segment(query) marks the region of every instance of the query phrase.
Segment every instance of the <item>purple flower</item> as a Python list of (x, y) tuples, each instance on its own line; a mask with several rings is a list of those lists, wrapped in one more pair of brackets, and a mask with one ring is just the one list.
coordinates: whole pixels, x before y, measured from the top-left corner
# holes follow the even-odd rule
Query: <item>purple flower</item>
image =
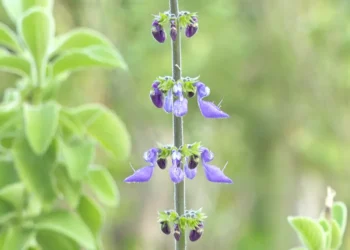
[(160, 221), (161, 227), (161, 229), (164, 234), (169, 235), (171, 232), (171, 230), (168, 222), (166, 221), (162, 221), (161, 223)]
[(157, 161), (159, 149), (157, 148), (151, 148), (151, 149), (144, 153), (144, 160), (149, 163), (150, 163), (150, 165), (142, 168), (134, 172), (134, 174), (128, 177), (123, 181), (129, 183), (145, 182), (149, 181), (153, 174), (153, 171)]
[(210, 92), (210, 90), (205, 84), (201, 82), (198, 82), (194, 84), (197, 89), (197, 100), (199, 108), (203, 116), (207, 118), (213, 118), (217, 119), (222, 118), (227, 118), (230, 116), (224, 112), (220, 110), (220, 108), (213, 103), (212, 102), (204, 101), (203, 98), (209, 96)]
[(202, 235), (204, 231), (204, 224), (201, 222), (200, 222), (197, 227), (193, 230), (190, 231), (189, 238), (192, 242), (196, 241), (201, 238)]
[(192, 179), (196, 176), (197, 172), (197, 168), (192, 169), (190, 168), (188, 163), (187, 162), (187, 158), (185, 164), (184, 168), (185, 174), (188, 179)]
[[(215, 166), (209, 165), (208, 162), (212, 161), (214, 157), (213, 153), (206, 148), (205, 147), (201, 147), (200, 149), (201, 155), (200, 157), (202, 162), (203, 167), (207, 179), (212, 182), (223, 183), (229, 183), (229, 184), (233, 183), (231, 179), (226, 176), (225, 175), (221, 169)], [(197, 172), (197, 166), (199, 161), (199, 157), (195, 155), (193, 155), (189, 157), (189, 161), (186, 157), (185, 162), (184, 171), (186, 176), (188, 179), (192, 179), (196, 176)]]
[(167, 92), (167, 96), (166, 94), (163, 108), (167, 113), (172, 113), (173, 111), (173, 94), (171, 89)]
[(181, 160), (182, 156), (181, 153), (176, 150), (173, 150), (172, 155), (172, 165), (170, 168), (169, 172), (171, 180), (175, 183), (179, 183), (179, 182), (183, 181), (185, 175), (181, 167)]
[(157, 81), (152, 84), (152, 86), (153, 90), (151, 90), (150, 95), (150, 97), (153, 103), (157, 108), (161, 108), (163, 107), (164, 99), (162, 91), (159, 88), (159, 84), (161, 83)]
[(175, 20), (171, 20), (170, 23), (171, 24), (170, 27), (170, 35), (173, 41), (175, 41), (177, 36), (177, 30), (175, 22)]
[(174, 227), (174, 239), (175, 237), (176, 241), (179, 241), (181, 236), (181, 232), (180, 228), (178, 224), (175, 224)]
[(160, 25), (158, 20), (154, 20), (152, 24), (152, 34), (155, 39), (160, 43), (164, 43), (164, 42), (166, 38), (166, 33), (165, 33), (163, 28), (161, 24)]
[(173, 91), (175, 95), (178, 99), (174, 102), (173, 111), (174, 115), (178, 117), (181, 117), (188, 113), (188, 103), (187, 99), (183, 97), (182, 87), (180, 83), (174, 84)]
[(221, 169), (215, 166), (208, 164), (208, 162), (212, 161), (214, 157), (213, 153), (206, 148), (205, 147), (201, 147), (201, 157), (202, 163), (205, 173), (207, 179), (212, 182), (223, 183), (231, 184), (233, 181), (225, 175)]
[(197, 17), (193, 16), (192, 15), (192, 19), (190, 23), (186, 26), (185, 35), (189, 38), (196, 34), (196, 33), (198, 30), (198, 21)]

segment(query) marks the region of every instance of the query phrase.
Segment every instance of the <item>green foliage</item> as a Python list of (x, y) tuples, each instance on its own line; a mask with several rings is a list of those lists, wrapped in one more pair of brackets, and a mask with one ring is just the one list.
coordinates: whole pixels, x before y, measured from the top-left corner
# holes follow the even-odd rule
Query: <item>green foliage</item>
[(289, 217), (288, 220), (291, 225), (298, 235), (303, 244), (310, 250), (325, 250), (326, 242), (325, 235), (322, 228), (318, 223), (311, 219), (304, 217)]
[[(326, 212), (322, 213), (320, 218), (318, 222), (317, 222), (310, 218), (304, 217), (289, 217), (288, 220), (291, 225), (298, 235), (303, 244), (307, 247), (299, 249), (317, 250), (339, 250), (343, 242), (343, 238), (345, 229), (345, 225), (343, 231), (341, 226), (346, 224), (346, 216), (347, 208), (343, 202), (337, 202), (333, 204), (332, 208), (327, 208)], [(300, 248), (296, 248), (295, 250)]]
[(338, 224), (341, 230), (341, 234), (344, 234), (346, 228), (347, 220), (347, 209), (346, 205), (342, 202), (335, 202), (332, 209), (332, 214), (333, 218)]
[(107, 206), (115, 206), (118, 204), (119, 200), (119, 195), (118, 191), (115, 186), (114, 181), (111, 175), (107, 169), (101, 168), (94, 168), (96, 169), (91, 169), (88, 174), (88, 183), (92, 190), (95, 194), (98, 200), (103, 204)]
[(71, 213), (67, 211), (56, 211), (46, 215), (39, 218), (35, 225), (35, 229), (39, 232), (43, 230), (45, 231), (49, 231), (64, 235), (74, 241), (81, 246), (88, 249), (93, 249), (97, 246), (94, 238), (91, 232), (88, 227), (80, 217), (76, 214)]
[(118, 190), (109, 171), (102, 167), (97, 168), (93, 165), (97, 142), (109, 154), (122, 163), (128, 158), (131, 148), (129, 135), (123, 122), (110, 110), (98, 104), (84, 105), (74, 108), (62, 107), (55, 99), (55, 92), (73, 71), (90, 67), (119, 68), (127, 69), (123, 59), (113, 45), (107, 38), (95, 31), (87, 29), (78, 29), (55, 38), (55, 24), (52, 11), (53, 0), (1, 0), (8, 15), (17, 26), (17, 34), (5, 25), (0, 23), (0, 44), (4, 49), (0, 50), (0, 69), (20, 76), (15, 89), (6, 89), (0, 110), (0, 250), (24, 250), (28, 249), (57, 250), (101, 249), (101, 231), (104, 221), (104, 212), (97, 200), (104, 205), (113, 206), (117, 205), (119, 198)]
[(44, 153), (48, 148), (52, 141), (55, 136), (57, 130), (58, 124), (59, 110), (59, 106), (54, 102), (48, 102), (48, 103), (37, 105), (39, 106), (33, 106), (29, 104), (25, 104), (23, 108), (24, 125), (26, 137), (32, 149), (35, 153), (40, 155)]

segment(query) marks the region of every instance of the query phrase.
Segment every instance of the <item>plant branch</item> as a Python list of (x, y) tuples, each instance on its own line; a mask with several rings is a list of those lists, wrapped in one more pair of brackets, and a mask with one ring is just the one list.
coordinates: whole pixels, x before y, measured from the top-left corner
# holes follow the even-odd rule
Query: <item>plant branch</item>
[[(172, 75), (175, 81), (181, 80), (181, 46), (180, 33), (178, 32), (175, 41), (172, 41)], [(185, 210), (185, 180), (177, 184), (174, 184), (174, 203), (176, 212), (180, 215), (184, 214)], [(183, 145), (183, 121), (181, 117), (177, 117), (173, 114), (173, 129), (174, 145), (178, 148)], [(175, 241), (175, 250), (186, 250), (186, 239), (185, 234), (183, 231), (179, 241)], [(179, 10), (178, 0), (169, 0), (170, 8), (170, 12), (176, 16), (178, 16)], [(177, 22), (177, 29), (179, 30), (179, 25)]]

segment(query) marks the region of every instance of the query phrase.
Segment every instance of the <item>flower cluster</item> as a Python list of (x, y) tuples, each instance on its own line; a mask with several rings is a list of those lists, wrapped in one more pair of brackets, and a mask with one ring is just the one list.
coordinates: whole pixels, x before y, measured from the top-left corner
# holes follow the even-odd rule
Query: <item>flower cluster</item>
[(225, 183), (233, 183), (231, 179), (224, 174), (223, 170), (213, 165), (208, 164), (214, 159), (214, 154), (208, 149), (200, 145), (200, 143), (196, 143), (192, 144), (188, 144), (183, 146), (178, 149), (173, 146), (166, 146), (158, 148), (152, 148), (144, 153), (144, 159), (149, 165), (134, 172), (131, 176), (127, 177), (124, 181), (128, 183), (137, 182), (146, 182), (150, 180), (153, 174), (154, 168), (158, 165), (160, 169), (165, 169), (167, 165), (167, 158), (171, 156), (171, 164), (169, 171), (170, 179), (175, 183), (182, 182), (185, 176), (189, 179), (192, 179), (196, 176), (199, 162), (201, 161), (206, 177), (210, 182)]
[(158, 221), (160, 224), (161, 230), (164, 234), (169, 235), (171, 234), (171, 224), (173, 224), (174, 231), (173, 235), (176, 240), (179, 241), (184, 232), (188, 227), (190, 229), (189, 238), (192, 241), (196, 241), (200, 239), (204, 232), (204, 219), (208, 218), (203, 212), (202, 214), (201, 209), (197, 210), (186, 210), (184, 215), (180, 216), (173, 210), (169, 210), (158, 213)]
[(185, 35), (189, 38), (193, 36), (197, 33), (198, 29), (198, 18), (195, 13), (191, 13), (187, 11), (179, 12), (179, 16), (172, 15), (168, 12), (161, 13), (154, 18), (152, 25), (152, 34), (156, 41), (160, 43), (164, 43), (166, 39), (166, 33), (164, 30), (164, 25), (170, 24), (170, 36), (173, 41), (175, 41), (178, 33), (178, 28), (182, 29), (184, 26), (185, 30)]
[(165, 112), (169, 113), (173, 113), (176, 117), (181, 117), (187, 114), (188, 110), (188, 101), (185, 96), (191, 98), (197, 94), (197, 102), (200, 110), (203, 116), (207, 118), (227, 118), (230, 116), (222, 111), (220, 107), (211, 102), (203, 100), (205, 97), (209, 96), (210, 92), (210, 88), (205, 85), (204, 83), (200, 82), (198, 77), (194, 78), (186, 77), (176, 82), (175, 82), (173, 78), (168, 76), (163, 77), (159, 77), (153, 82), (150, 93), (150, 98), (154, 105), (158, 108), (163, 108)]

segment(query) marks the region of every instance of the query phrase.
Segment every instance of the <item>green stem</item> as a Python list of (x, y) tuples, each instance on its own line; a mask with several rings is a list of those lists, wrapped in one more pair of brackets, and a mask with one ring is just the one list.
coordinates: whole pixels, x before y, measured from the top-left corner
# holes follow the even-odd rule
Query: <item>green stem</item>
[[(172, 42), (172, 75), (175, 81), (181, 80), (181, 46), (180, 33), (178, 32), (176, 40)], [(183, 215), (185, 211), (185, 180), (174, 185), (174, 203), (176, 211), (179, 215)], [(174, 146), (179, 147), (183, 145), (183, 121), (181, 117), (173, 116), (173, 128)], [(179, 241), (175, 241), (175, 250), (186, 250), (186, 239), (185, 232), (182, 232), (182, 235)], [(179, 10), (178, 0), (169, 0), (170, 8), (170, 12), (176, 16), (178, 16)], [(179, 26), (177, 23), (177, 29), (179, 30)]]

